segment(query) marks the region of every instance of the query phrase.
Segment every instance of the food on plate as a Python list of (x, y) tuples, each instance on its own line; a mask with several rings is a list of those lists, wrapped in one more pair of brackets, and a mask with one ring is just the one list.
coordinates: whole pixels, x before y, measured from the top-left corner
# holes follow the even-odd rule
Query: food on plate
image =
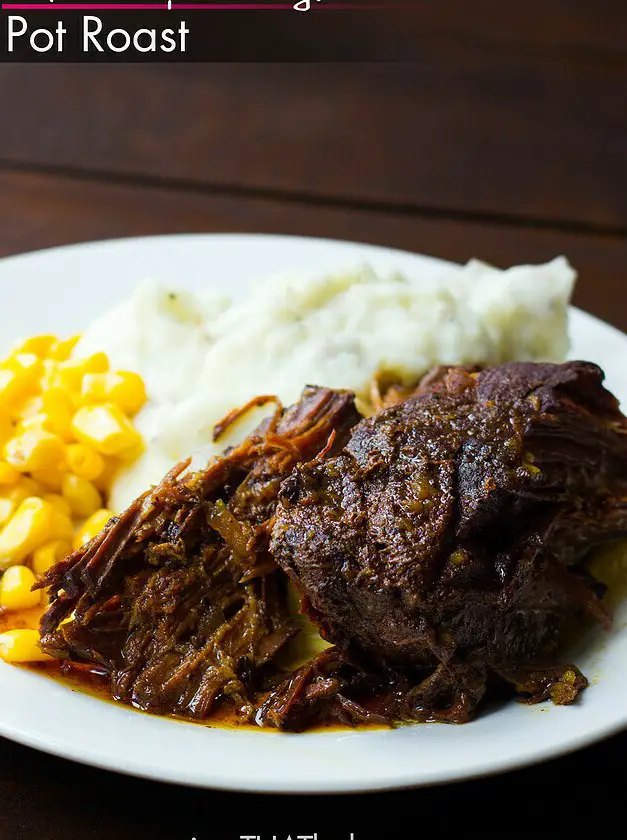
[(563, 361), (567, 348), (567, 309), (575, 274), (563, 257), (541, 266), (519, 266), (502, 271), (477, 261), (461, 266), (442, 267), (434, 279), (377, 273), (367, 267), (330, 275), (283, 276), (254, 286), (244, 300), (231, 301), (214, 292), (201, 299), (183, 291), (141, 286), (131, 298), (101, 317), (84, 332), (75, 352), (85, 356), (105, 350), (113, 366), (141, 374), (150, 398), (135, 420), (146, 443), (144, 454), (119, 474), (112, 487), (111, 506), (118, 513), (178, 461), (194, 454), (194, 466), (202, 466), (210, 454), (219, 454), (224, 445), (240, 441), (259, 419), (250, 414), (247, 423), (234, 425), (217, 446), (212, 439), (213, 427), (236, 406), (242, 406), (259, 394), (276, 394), (286, 406), (294, 402), (307, 382), (354, 391), (361, 409), (367, 411), (373, 377), (383, 385), (390, 380), (409, 387), (436, 364), (477, 364), (489, 366), (509, 361)]
[[(627, 422), (613, 396), (603, 388), (600, 368), (588, 363), (574, 362), (561, 365), (513, 363), (477, 372), (455, 368), (430, 378), (412, 397), (359, 424), (339, 456), (297, 466), (281, 488), (270, 550), (274, 559), (286, 570), (303, 594), (307, 613), (346, 660), (370, 672), (400, 669), (426, 674), (394, 713), (400, 718), (429, 713), (459, 721), (468, 720), (490, 685), (503, 680), (521, 694), (569, 703), (586, 682), (573, 666), (556, 665), (565, 632), (586, 617), (610, 625), (602, 599), (604, 588), (589, 573), (590, 550), (627, 533)], [(302, 698), (322, 677), (305, 678), (295, 703), (302, 718), (314, 712), (305, 706), (335, 702), (331, 693), (305, 702)]]
[(0, 658), (7, 662), (16, 664), (37, 663), (51, 659), (40, 651), (38, 630), (31, 628), (20, 628), (7, 631), (0, 634)]
[[(215, 458), (200, 472), (185, 473), (186, 461), (107, 524), (101, 534), (47, 572), (38, 587), (48, 587), (51, 603), (42, 620), (42, 648), (46, 654), (99, 670), (111, 680), (112, 695), (148, 710), (204, 718), (215, 708), (230, 707), (241, 719), (293, 731), (332, 721), (348, 724), (424, 720), (465, 721), (506, 688), (524, 698), (571, 704), (588, 682), (573, 664), (560, 664), (566, 632), (590, 619), (609, 625), (602, 587), (589, 573), (590, 550), (627, 533), (627, 423), (595, 364), (573, 363), (513, 363), (481, 370), (471, 367), (440, 368), (428, 376), (409, 397), (369, 418), (361, 419), (349, 392), (310, 387), (287, 413), (279, 407), (243, 443)], [(290, 614), (286, 571), (296, 586), (304, 609), (332, 644), (300, 668), (286, 668), (283, 653), (297, 629)]]
[(99, 318), (78, 340), (38, 336), (21, 343), (0, 366), (0, 617), (0, 657), (11, 663), (35, 663), (101, 679), (114, 698), (148, 711), (202, 720), (230, 719), (293, 731), (327, 723), (391, 725), (420, 720), (466, 722), (494, 699), (506, 697), (571, 704), (588, 683), (566, 652), (572, 635), (595, 622), (610, 627), (610, 608), (593, 550), (627, 535), (627, 424), (598, 367), (588, 362), (562, 363), (568, 346), (567, 309), (575, 273), (563, 258), (547, 264), (500, 271), (477, 261), (443, 270), (430, 280), (380, 275), (367, 268), (320, 277), (280, 278), (255, 288), (243, 302), (142, 286), (129, 300)]
[(274, 414), (240, 445), (195, 473), (186, 473), (187, 461), (173, 469), (158, 486), (139, 497), (122, 515), (111, 520), (93, 540), (47, 572), (39, 586), (50, 587), (51, 605), (42, 620), (42, 650), (51, 656), (94, 665), (109, 677), (113, 696), (152, 712), (185, 714), (204, 719), (216, 701), (231, 703), (241, 716), (251, 718), (262, 672), (297, 631), (288, 608), (287, 579), (268, 555), (268, 546), (279, 486), (297, 462), (335, 452), (344, 444), (348, 430), (359, 420), (351, 394), (309, 387), (295, 407), (285, 412), (277, 402)]
[[(0, 608), (4, 614), (33, 608), (40, 603), (40, 593), (31, 591), (35, 580), (81, 542), (91, 538), (112, 514), (103, 504), (114, 471), (127, 459), (137, 456), (142, 441), (131, 420), (147, 399), (141, 378), (133, 372), (111, 370), (107, 356), (102, 351), (81, 357), (73, 353), (78, 337), (62, 341), (51, 335), (38, 335), (21, 342), (0, 365), (0, 574)], [(36, 655), (28, 628), (9, 628), (12, 635), (4, 639), (0, 633), (0, 656), (14, 661), (20, 651), (31, 661)]]

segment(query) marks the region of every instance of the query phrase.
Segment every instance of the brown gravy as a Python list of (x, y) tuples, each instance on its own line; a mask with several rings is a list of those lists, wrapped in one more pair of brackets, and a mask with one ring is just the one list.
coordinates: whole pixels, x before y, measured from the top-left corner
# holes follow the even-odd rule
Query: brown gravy
[[(111, 697), (107, 678), (88, 668), (79, 670), (61, 662), (51, 662), (16, 665), (12, 666), (36, 673), (44, 677), (53, 679), (67, 686), (69, 690), (82, 692), (109, 703), (119, 703)], [(254, 724), (243, 722), (231, 708), (225, 706), (213, 708), (209, 719), (198, 721), (180, 716), (170, 716), (168, 718), (182, 723), (208, 727), (256, 731), (261, 733), (277, 731), (269, 728), (262, 728)], [(26, 610), (8, 612), (0, 610), (0, 633), (11, 629), (38, 628), (42, 610), (41, 606)], [(307, 731), (316, 732), (353, 731), (353, 728), (337, 724), (324, 724)], [(384, 726), (371, 724), (363, 724), (356, 728), (360, 730), (375, 730), (389, 728)], [(141, 714), (151, 714), (139, 709), (134, 710)]]

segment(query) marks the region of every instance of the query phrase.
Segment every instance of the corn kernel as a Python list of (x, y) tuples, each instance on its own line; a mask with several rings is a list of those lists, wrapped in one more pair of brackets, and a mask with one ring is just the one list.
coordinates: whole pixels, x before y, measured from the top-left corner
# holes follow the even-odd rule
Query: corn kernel
[[(24, 409), (19, 419), (19, 431), (31, 428), (40, 428), (58, 435), (66, 442), (72, 440), (71, 422), (75, 408), (70, 396), (65, 392), (56, 387), (44, 392), (39, 399), (40, 406), (38, 411), (30, 411), (31, 406), (27, 406), (28, 415), (24, 414)], [(34, 399), (31, 407), (35, 405)]]
[(55, 386), (44, 391), (41, 396), (33, 398), (23, 403), (19, 410), (17, 431), (21, 432), (29, 428), (40, 428), (57, 435), (67, 442), (73, 440), (73, 434), (71, 430), (71, 422), (75, 407), (72, 399), (68, 392)]
[[(13, 434), (9, 437), (12, 438), (22, 435), (26, 431), (34, 430), (45, 431), (43, 428), (43, 419), (40, 413), (23, 419), (18, 419), (13, 430)], [(5, 440), (5, 444), (9, 441), (8, 440)]]
[(73, 412), (74, 406), (73, 397), (64, 389), (57, 387), (52, 387), (42, 391), (42, 397), (43, 409), (48, 412), (53, 413), (61, 411), (66, 411)]
[(105, 459), (105, 466), (103, 472), (93, 482), (97, 489), (103, 493), (108, 494), (115, 476), (121, 465), (121, 462), (116, 458), (110, 456)]
[(9, 499), (18, 505), (23, 501), (30, 496), (37, 496), (41, 495), (41, 487), (32, 478), (22, 475), (18, 483), (3, 490), (2, 496)]
[(26, 396), (27, 397), (14, 405), (8, 406), (11, 415), (14, 419), (22, 421), (29, 419), (43, 410), (43, 398), (39, 395)]
[(2, 411), (0, 414), (0, 445), (3, 444), (11, 437), (15, 434), (14, 427), (9, 415)]
[(99, 509), (86, 520), (76, 535), (73, 545), (74, 549), (78, 549), (102, 531), (102, 530), (114, 514), (109, 509)]
[(85, 403), (111, 402), (117, 405), (128, 415), (135, 415), (146, 401), (146, 392), (142, 378), (136, 373), (124, 371), (99, 374), (87, 374), (83, 377), (81, 396)]
[(47, 430), (59, 435), (66, 441), (70, 441), (74, 438), (71, 429), (71, 422), (75, 407), (73, 396), (66, 391), (58, 388), (52, 388), (45, 391), (42, 395), (42, 403), (43, 401), (42, 413), (44, 417), (43, 425)]
[[(24, 399), (35, 394), (38, 388), (38, 381), (43, 372), (43, 362), (36, 355), (28, 353), (22, 354), (17, 354), (10, 356), (0, 363), (0, 367), (4, 371), (8, 371), (14, 373), (17, 378), (15, 381), (17, 390), (16, 396), (17, 400)], [(8, 408), (13, 409), (13, 403)]]
[(41, 379), (41, 386), (43, 390), (56, 389), (73, 392), (80, 394), (83, 377), (88, 373), (101, 373), (107, 371), (109, 363), (105, 353), (96, 353), (86, 359), (75, 359), (71, 358), (65, 361), (44, 360), (43, 365), (43, 375)]
[(12, 352), (13, 355), (26, 353), (33, 354), (41, 358), (46, 358), (52, 348), (57, 342), (55, 336), (51, 335), (38, 335), (26, 339), (22, 342), (15, 346)]
[(23, 565), (16, 565), (6, 570), (0, 581), (0, 606), (7, 610), (17, 610), (30, 608), (40, 603), (40, 592), (31, 590), (36, 581), (35, 576), (29, 568)]
[(69, 518), (71, 517), (71, 510), (68, 503), (61, 495), (54, 493), (44, 494), (42, 498), (52, 506), (54, 512)]
[(90, 404), (104, 402), (108, 402), (109, 381), (112, 374), (101, 374), (94, 373), (90, 374), (86, 374), (83, 378), (81, 390), (81, 398), (83, 403)]
[[(61, 342), (48, 334), (26, 339), (15, 347), (9, 357), (0, 363), (0, 534), (0, 571), (29, 562), (30, 569), (39, 574), (70, 552), (73, 543), (82, 544), (98, 534), (113, 514), (102, 507), (102, 492), (108, 491), (121, 463), (141, 452), (143, 441), (129, 420), (145, 403), (146, 395), (142, 378), (130, 371), (111, 372), (107, 355), (100, 352), (83, 359), (73, 358), (78, 336)], [(28, 572), (15, 571), (7, 579), (7, 586), (20, 575), (28, 577)], [(73, 519), (85, 520), (76, 535)]]
[(109, 361), (107, 355), (103, 352), (97, 352), (83, 360), (84, 369), (87, 374), (99, 374), (107, 372), (109, 369)]
[(6, 407), (20, 400), (30, 387), (30, 378), (24, 372), (5, 367), (0, 369), (0, 407)]
[(50, 526), (50, 532), (49, 537), (53, 540), (60, 540), (71, 543), (74, 536), (74, 528), (70, 516), (53, 509)]
[(72, 412), (60, 414), (42, 410), (41, 412), (19, 421), (16, 427), (16, 432), (19, 434), (32, 429), (37, 429), (51, 433), (56, 435), (64, 441), (68, 442), (72, 440), (71, 424)]
[(0, 633), (0, 658), (9, 663), (19, 663), (44, 661), (52, 659), (40, 649), (39, 642), (40, 637), (38, 630), (32, 629), (17, 629)]
[(5, 497), (0, 497), (0, 526), (5, 524), (8, 521), (15, 511), (17, 507), (17, 503), (13, 500)]
[(69, 542), (58, 539), (45, 544), (36, 550), (32, 555), (31, 566), (34, 573), (39, 577), (43, 575), (54, 565), (67, 557), (72, 550)]
[(101, 507), (101, 498), (99, 493), (92, 483), (81, 477), (73, 473), (68, 473), (63, 476), (62, 490), (62, 494), (68, 503), (74, 515), (81, 517), (88, 517)]
[(105, 462), (102, 456), (92, 447), (82, 443), (68, 445), (66, 455), (69, 469), (77, 475), (90, 481), (93, 481), (101, 475), (105, 468)]
[(0, 534), (0, 568), (5, 569), (12, 565), (20, 563), (29, 554), (50, 538), (53, 512), (51, 505), (40, 498), (34, 497), (29, 497), (21, 503)]
[(53, 371), (53, 377), (50, 386), (80, 393), (82, 381), (85, 371), (85, 363), (81, 360), (71, 360), (57, 363)]
[(79, 409), (74, 416), (72, 426), (74, 433), (79, 441), (91, 445), (103, 455), (114, 455), (119, 454), (136, 446), (140, 438), (130, 422), (117, 405), (110, 403), (100, 405), (86, 406)]
[(42, 488), (34, 480), (27, 476), (21, 476), (18, 482), (13, 485), (6, 485), (1, 488), (0, 497), (0, 526), (5, 524), (23, 501), (29, 497), (42, 495)]
[(33, 478), (43, 490), (55, 493), (59, 493), (62, 488), (62, 481), (65, 471), (60, 468), (54, 468), (50, 467), (46, 469), (33, 470), (31, 474)]
[(0, 485), (6, 486), (7, 485), (16, 485), (20, 478), (20, 472), (12, 465), (6, 462), (0, 461)]
[(40, 389), (43, 393), (52, 388), (60, 388), (60, 385), (57, 374), (58, 368), (58, 362), (46, 358), (43, 362), (43, 372), (39, 384)]
[(32, 353), (18, 353), (10, 356), (3, 362), (3, 366), (24, 375), (27, 379), (30, 385), (33, 385), (43, 372), (43, 367), (42, 360), (36, 355)]
[(123, 465), (131, 463), (141, 456), (144, 451), (144, 442), (139, 433), (136, 433), (134, 443), (123, 451), (119, 453), (118, 457)]
[(56, 468), (63, 463), (65, 456), (65, 449), (62, 441), (58, 436), (44, 430), (36, 428), (27, 429), (21, 434), (7, 441), (4, 446), (5, 460), (22, 472), (29, 471)]
[(53, 342), (48, 351), (48, 357), (57, 361), (66, 361), (70, 356), (81, 336), (74, 336), (70, 338)]

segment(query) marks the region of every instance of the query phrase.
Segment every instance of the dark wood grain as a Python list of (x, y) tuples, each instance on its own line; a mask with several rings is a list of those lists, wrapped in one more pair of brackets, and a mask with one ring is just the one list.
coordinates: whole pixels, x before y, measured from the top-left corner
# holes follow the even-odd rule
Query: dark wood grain
[(198, 192), (105, 183), (82, 179), (0, 171), (0, 256), (67, 243), (122, 236), (192, 232), (263, 232), (318, 236), (356, 240), (422, 252), (461, 262), (476, 256), (503, 267), (522, 262), (540, 262), (565, 253), (581, 274), (574, 299), (578, 305), (626, 330), (627, 246), (626, 238), (576, 234), (499, 224), (460, 222), (402, 213), (349, 210), (331, 206), (255, 198), (241, 198)]
[[(627, 331), (627, 109), (627, 4), (622, 0), (529, 0), (525, 3), (441, 1), (422, 3), (403, 32), (356, 14), (352, 32), (337, 35), (352, 40), (402, 39), (419, 45), (416, 64), (402, 65), (3, 66), (0, 75), (0, 256), (78, 241), (143, 234), (241, 231), (314, 235), (376, 243), (464, 261), (475, 255), (501, 266), (567, 255), (580, 273), (575, 302)], [(187, 789), (123, 777), (57, 759), (0, 739), (0, 840), (238, 840), (241, 833), (256, 833), (266, 840), (317, 831), (320, 840), (396, 840), (429, 834), (479, 836), (583, 832), (591, 816), (595, 835), (604, 830), (607, 818), (622, 819), (626, 733), (576, 754), (504, 776), (433, 789), (342, 798), (256, 796)]]
[(420, 61), (412, 65), (307, 65), (49, 66), (43, 76), (39, 66), (5, 66), (0, 77), (0, 110), (7, 115), (0, 137), (0, 158), (7, 162), (199, 183), (250, 190), (322, 196), (349, 204), (370, 203), (403, 205), (452, 214), (558, 221), (563, 224), (627, 230), (627, 111), (622, 105), (627, 84), (627, 58), (611, 54), (598, 56), (559, 50), (530, 50), (508, 45), (425, 40)]
[(582, 0), (528, 0), (524, 3), (505, 3), (500, 0), (484, 0), (471, 6), (463, 0), (440, 0), (436, 3), (420, 3), (420, 12), (414, 20), (415, 31), (426, 37), (448, 39), (458, 38), (468, 43), (480, 43), (488, 47), (503, 44), (555, 51), (561, 49), (575, 50), (584, 54), (599, 53), (624, 53), (627, 49), (624, 33), (627, 26), (627, 6), (619, 0), (602, 0), (593, 4)]

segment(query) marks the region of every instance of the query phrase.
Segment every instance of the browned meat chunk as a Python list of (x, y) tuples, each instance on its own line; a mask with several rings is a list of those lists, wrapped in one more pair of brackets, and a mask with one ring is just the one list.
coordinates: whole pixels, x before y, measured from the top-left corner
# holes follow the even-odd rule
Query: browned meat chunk
[(175, 468), (160, 484), (135, 501), (120, 517), (111, 521), (100, 535), (49, 571), (40, 585), (49, 587), (52, 602), (42, 620), (42, 648), (58, 658), (96, 665), (110, 677), (112, 696), (151, 711), (205, 717), (216, 701), (228, 703), (245, 719), (254, 713), (252, 694), (257, 676), (295, 632), (287, 607), (285, 577), (268, 554), (269, 533), (280, 483), (299, 460), (310, 460), (325, 451), (336, 452), (358, 419), (351, 393), (308, 388), (299, 403), (285, 413), (280, 409), (242, 444), (209, 463), (205, 471), (183, 474), (187, 463)]
[[(613, 396), (602, 386), (603, 374), (593, 363), (573, 362), (562, 365), (514, 363), (479, 372), (455, 368), (426, 381), (415, 396), (361, 422), (338, 457), (297, 466), (283, 484), (271, 544), (272, 555), (302, 591), (305, 607), (324, 635), (354, 667), (412, 678), (415, 685), (395, 713), (410, 717), (434, 715), (455, 720), (468, 719), (491, 682), (507, 681), (524, 695), (571, 703), (586, 680), (573, 668), (556, 667), (560, 642), (571, 624), (587, 615), (609, 624), (602, 602), (603, 589), (587, 572), (586, 561), (592, 548), (627, 533), (627, 422)], [(301, 706), (308, 690), (321, 703), (324, 697), (314, 689), (322, 677), (309, 671), (296, 686), (282, 686), (266, 706), (266, 717), (277, 725), (289, 724), (289, 691), (298, 689)], [(327, 694), (343, 697), (340, 684), (327, 682)]]

